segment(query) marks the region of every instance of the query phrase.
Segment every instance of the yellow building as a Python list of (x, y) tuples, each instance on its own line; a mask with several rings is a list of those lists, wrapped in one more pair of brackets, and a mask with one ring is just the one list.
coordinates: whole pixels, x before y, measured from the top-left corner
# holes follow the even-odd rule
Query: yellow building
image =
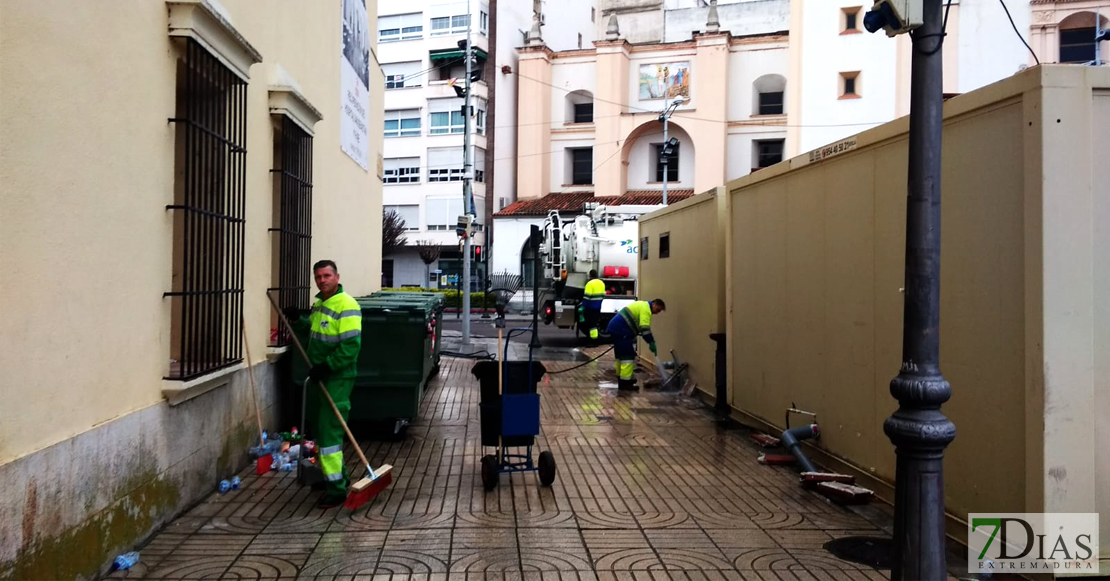
[(0, 292), (4, 323), (0, 336), (0, 400), (0, 579), (67, 579), (88, 576), (246, 465), (246, 449), (258, 440), (246, 357), (249, 352), (265, 425), (277, 429), (277, 355), (285, 350), (265, 292), (272, 287), (283, 304), (307, 306), (315, 293), (310, 264), (324, 258), (337, 261), (346, 291), (359, 296), (380, 287), (382, 81), (369, 30), (376, 19), (376, 0), (257, 2), (238, 0), (198, 0), (42, 3), (22, 0), (0, 3)]

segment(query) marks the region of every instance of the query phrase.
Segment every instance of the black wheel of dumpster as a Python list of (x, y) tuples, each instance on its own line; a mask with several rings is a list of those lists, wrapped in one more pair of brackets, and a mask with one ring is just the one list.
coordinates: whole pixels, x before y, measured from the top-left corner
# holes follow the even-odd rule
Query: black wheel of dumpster
[(484, 489), (488, 491), (493, 489), (497, 486), (499, 478), (499, 468), (497, 458), (492, 455), (486, 455), (481, 460), (481, 473)]
[(544, 451), (539, 455), (538, 464), (538, 470), (541, 484), (544, 486), (551, 486), (555, 479), (556, 473), (556, 463), (553, 455), (551, 451)]
[(440, 365), (438, 362), (433, 368), (429, 374), (429, 378), (435, 377), (439, 374), (440, 370)]

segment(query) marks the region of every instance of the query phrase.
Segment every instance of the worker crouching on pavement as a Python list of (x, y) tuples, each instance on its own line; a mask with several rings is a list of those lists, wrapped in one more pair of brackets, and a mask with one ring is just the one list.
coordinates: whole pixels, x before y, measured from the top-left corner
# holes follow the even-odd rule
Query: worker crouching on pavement
[(602, 301), (606, 295), (605, 283), (598, 278), (597, 270), (592, 270), (588, 273), (590, 279), (584, 287), (583, 310), (584, 325), (588, 332), (591, 342), (597, 342), (599, 337), (598, 326), (602, 305)]
[(621, 309), (608, 325), (607, 331), (613, 337), (617, 372), (619, 377), (618, 390), (636, 390), (636, 383), (633, 376), (635, 366), (637, 338), (643, 336), (653, 354), (657, 354), (657, 347), (651, 331), (651, 316), (665, 310), (665, 303), (659, 298), (650, 301), (637, 301)]
[[(304, 333), (306, 325), (310, 334), (306, 350), (311, 366), (309, 377), (311, 381), (321, 380), (345, 421), (351, 407), (350, 398), (357, 370), (357, 361), (361, 345), (362, 312), (356, 300), (344, 292), (335, 263), (329, 260), (321, 260), (314, 265), (314, 278), (320, 292), (306, 319), (304, 311), (292, 307), (283, 309), (295, 332)], [(325, 492), (316, 504), (320, 508), (329, 508), (343, 504), (347, 496), (348, 476), (344, 468), (342, 449), (345, 431), (331, 408), (316, 388), (309, 388), (306, 409), (315, 411), (316, 441), (319, 451), (319, 460), (325, 483)]]

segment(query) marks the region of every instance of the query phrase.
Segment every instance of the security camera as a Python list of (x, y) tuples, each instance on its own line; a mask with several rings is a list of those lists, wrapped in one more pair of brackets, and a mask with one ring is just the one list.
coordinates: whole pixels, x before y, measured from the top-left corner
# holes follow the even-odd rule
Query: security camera
[(868, 31), (873, 33), (881, 29), (885, 30), (888, 37), (893, 37), (903, 33), (907, 33), (923, 24), (923, 0), (875, 0), (873, 6), (864, 16), (864, 26)]

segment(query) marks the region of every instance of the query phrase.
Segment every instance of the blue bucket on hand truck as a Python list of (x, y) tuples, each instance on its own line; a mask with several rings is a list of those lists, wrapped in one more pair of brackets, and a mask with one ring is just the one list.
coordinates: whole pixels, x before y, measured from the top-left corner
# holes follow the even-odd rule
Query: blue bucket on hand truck
[[(500, 361), (479, 361), (471, 371), (480, 381), (481, 446), (497, 447), (497, 453), (484, 456), (481, 460), (481, 475), (484, 488), (490, 491), (498, 485), (501, 472), (538, 471), (541, 484), (548, 487), (554, 482), (556, 471), (554, 456), (550, 451), (542, 451), (534, 462), (532, 452), (535, 436), (539, 434), (539, 412), (540, 396), (537, 392), (537, 383), (547, 371), (542, 363), (533, 360), (530, 347), (528, 361), (506, 361), (503, 356)], [(527, 328), (510, 330), (509, 339), (517, 332), (532, 331)], [(510, 452), (510, 448), (524, 448), (524, 453)]]

